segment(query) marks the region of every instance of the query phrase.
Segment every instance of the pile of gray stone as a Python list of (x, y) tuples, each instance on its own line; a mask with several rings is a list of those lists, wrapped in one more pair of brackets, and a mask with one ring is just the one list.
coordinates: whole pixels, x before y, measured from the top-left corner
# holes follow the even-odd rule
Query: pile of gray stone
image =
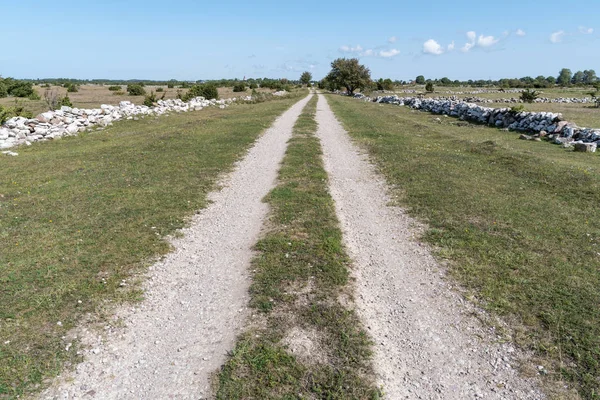
[(472, 103), (462, 101), (412, 97), (384, 96), (373, 98), (358, 94), (354, 97), (379, 103), (407, 106), (413, 109), (456, 117), (462, 120), (489, 125), (508, 130), (532, 133), (532, 135), (522, 135), (522, 139), (539, 139), (543, 137), (565, 147), (574, 146), (577, 151), (595, 151), (597, 146), (600, 142), (600, 129), (582, 128), (571, 122), (565, 121), (560, 113), (515, 111), (510, 108), (492, 108)]
[(158, 116), (173, 113), (177, 113), (201, 110), (206, 107), (215, 106), (223, 108), (236, 101), (252, 101), (252, 96), (220, 100), (208, 100), (203, 97), (197, 97), (185, 102), (179, 99), (159, 100), (154, 106), (136, 105), (128, 101), (121, 101), (118, 106), (104, 105), (97, 109), (82, 109), (63, 106), (59, 110), (45, 112), (32, 119), (21, 117), (15, 117), (7, 120), (0, 130), (0, 149), (5, 149), (24, 144), (29, 146), (32, 142), (56, 139), (66, 136), (72, 136), (91, 128), (102, 128), (110, 125), (115, 121), (136, 119), (147, 116)]
[[(578, 104), (595, 104), (595, 100), (590, 97), (584, 97), (580, 98), (576, 97), (570, 98), (564, 98), (538, 98), (534, 100), (534, 103), (541, 103)], [(466, 97), (461, 100), (466, 102), (485, 103), (525, 103), (519, 98), (507, 98), (491, 99), (476, 97)], [(437, 99), (442, 99), (438, 97)]]

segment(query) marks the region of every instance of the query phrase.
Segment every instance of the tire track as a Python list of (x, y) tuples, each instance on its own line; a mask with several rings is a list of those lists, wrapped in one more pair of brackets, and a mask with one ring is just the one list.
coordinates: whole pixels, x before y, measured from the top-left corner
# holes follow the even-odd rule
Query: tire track
[(258, 238), (269, 207), (261, 200), (274, 187), (280, 163), (283, 158), (295, 122), (311, 95), (290, 107), (260, 138), (224, 181), (223, 188), (210, 196), (212, 203), (193, 218), (191, 225), (182, 231), (183, 237), (173, 240), (174, 251), (150, 268), (148, 281), (144, 284), (146, 299), (140, 303), (116, 313), (126, 327), (108, 331), (105, 338), (98, 337), (98, 333), (86, 331), (82, 342), (90, 348), (85, 355), (85, 361), (78, 366), (75, 372), (58, 379), (52, 387), (39, 397), (46, 399), (76, 399), (93, 397), (104, 399), (197, 399), (209, 396), (211, 374), (223, 364), (246, 320), (249, 283), (248, 269), (253, 254), (251, 250)]
[(350, 140), (348, 135), (336, 118), (323, 96), (319, 95), (316, 118), (319, 125), (317, 136), (321, 139), (324, 155), (325, 168), (330, 178), (330, 189), (342, 227), (345, 243), (355, 264), (354, 273), (356, 280), (356, 301), (359, 313), (375, 342), (375, 369), (386, 396), (390, 399), (540, 399), (544, 397), (533, 382), (520, 377), (515, 369), (518, 359), (517, 351), (509, 344), (500, 345), (493, 342), (497, 338), (473, 316), (473, 307), (463, 302), (443, 275), (443, 271), (427, 249), (416, 241), (413, 227), (414, 221), (397, 208), (388, 206), (387, 188), (384, 180)]

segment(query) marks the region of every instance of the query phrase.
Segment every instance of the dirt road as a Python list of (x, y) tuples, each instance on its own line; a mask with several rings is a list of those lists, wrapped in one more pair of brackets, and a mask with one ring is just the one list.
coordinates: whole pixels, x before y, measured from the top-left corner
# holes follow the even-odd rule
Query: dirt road
[(350, 140), (347, 133), (336, 119), (324, 97), (319, 95), (316, 118), (319, 125), (317, 136), (322, 140), (325, 168), (329, 175), (331, 192), (342, 227), (345, 243), (354, 262), (354, 273), (356, 280), (356, 297), (359, 313), (375, 342), (375, 368), (387, 399), (537, 399), (544, 398), (532, 382), (520, 378), (516, 370), (515, 349), (508, 345), (495, 345), (493, 334), (471, 315), (472, 307), (462, 301), (443, 276), (443, 269), (439, 267), (427, 248), (419, 243), (415, 237), (414, 221), (395, 206), (390, 208), (385, 183), (365, 157)]
[(295, 122), (310, 96), (291, 107), (268, 129), (225, 181), (221, 190), (211, 195), (212, 204), (195, 216), (189, 228), (183, 230), (183, 237), (173, 241), (174, 251), (150, 269), (149, 278), (144, 288), (146, 299), (133, 309), (121, 310), (118, 314), (126, 327), (110, 330), (105, 341), (88, 331), (83, 342), (91, 347), (85, 355), (85, 360), (72, 375), (66, 374), (50, 389), (41, 395), (42, 399), (78, 399), (82, 398), (115, 399), (203, 399), (209, 391), (209, 378), (225, 361), (226, 353), (233, 348), (235, 339), (246, 319), (249, 281), (248, 271), (252, 255), (251, 248), (257, 242), (262, 225), (268, 210), (262, 199), (275, 185), (278, 170)]

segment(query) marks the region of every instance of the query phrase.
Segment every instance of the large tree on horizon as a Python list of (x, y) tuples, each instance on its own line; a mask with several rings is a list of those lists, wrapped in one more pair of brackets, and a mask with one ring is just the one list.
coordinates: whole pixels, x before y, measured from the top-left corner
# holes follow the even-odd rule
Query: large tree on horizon
[(358, 58), (345, 59), (347, 58), (338, 58), (331, 63), (331, 70), (325, 79), (340, 87), (345, 87), (349, 95), (353, 95), (355, 90), (367, 87), (371, 82), (370, 70), (359, 62)]
[(306, 71), (304, 72), (303, 72), (300, 78), (300, 82), (303, 84), (308, 85), (312, 79), (312, 75), (310, 72)]

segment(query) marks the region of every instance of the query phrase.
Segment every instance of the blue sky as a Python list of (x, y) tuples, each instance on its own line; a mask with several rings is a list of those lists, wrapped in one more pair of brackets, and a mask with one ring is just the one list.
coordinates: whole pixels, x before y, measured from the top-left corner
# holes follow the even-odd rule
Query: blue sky
[(3, 40), (0, 49), (0, 75), (23, 78), (66, 77), (78, 78), (153, 79), (205, 79), (255, 77), (284, 77), (297, 79), (302, 71), (311, 71), (317, 80), (328, 72), (332, 60), (339, 57), (357, 57), (370, 68), (373, 78), (412, 79), (421, 73), (428, 78), (479, 79), (548, 75), (556, 76), (563, 66), (572, 70), (595, 69), (600, 75), (600, 5), (597, 0), (580, 0), (576, 2), (512, 0), (494, 1), (383, 1), (370, 3), (362, 1), (246, 1), (228, 0), (194, 1), (140, 0), (62, 1), (0, 0), (0, 36)]

